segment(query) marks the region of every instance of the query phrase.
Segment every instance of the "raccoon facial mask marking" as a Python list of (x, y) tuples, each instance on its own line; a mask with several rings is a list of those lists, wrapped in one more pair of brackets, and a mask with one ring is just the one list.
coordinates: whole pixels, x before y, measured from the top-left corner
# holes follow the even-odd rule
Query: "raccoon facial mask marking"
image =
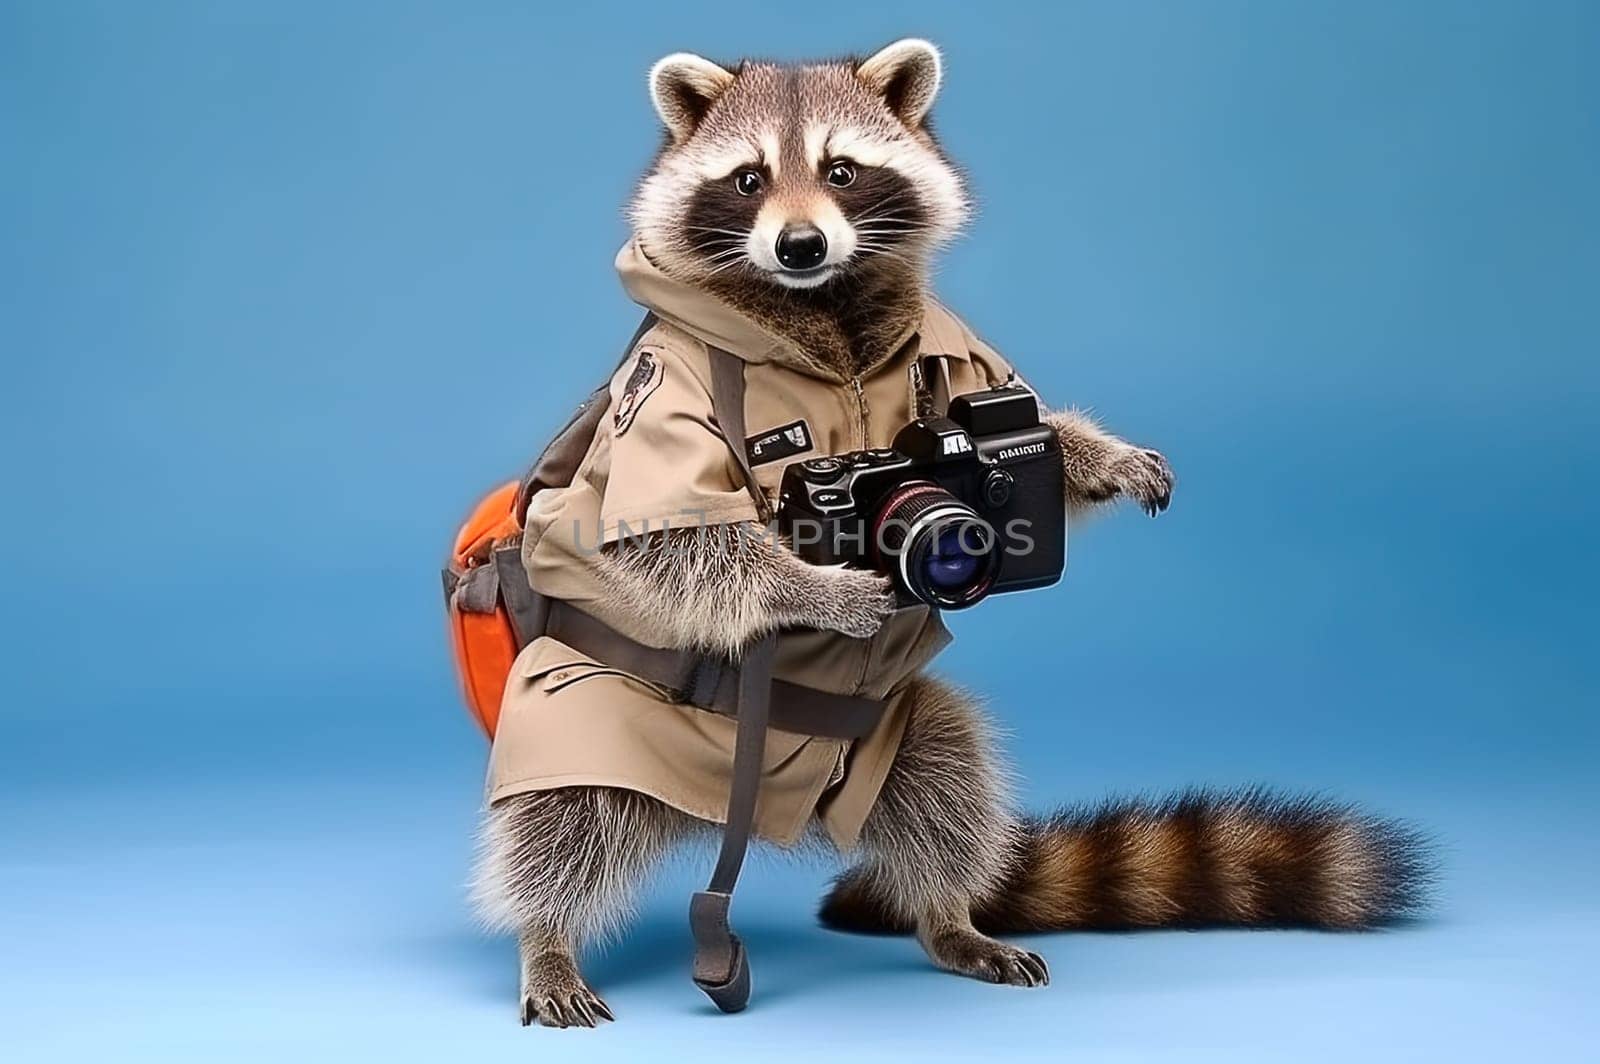
[(682, 280), (733, 285), (765, 283), (789, 290), (821, 288), (837, 277), (893, 260), (900, 268), (923, 272), (930, 252), (957, 232), (967, 212), (966, 191), (924, 125), (943, 76), (937, 51), (924, 41), (899, 41), (865, 60), (793, 66), (745, 62), (735, 72), (696, 56), (678, 53), (655, 64), (650, 79), (652, 99), (670, 140), (637, 192), (629, 212), (642, 245), (666, 272)]

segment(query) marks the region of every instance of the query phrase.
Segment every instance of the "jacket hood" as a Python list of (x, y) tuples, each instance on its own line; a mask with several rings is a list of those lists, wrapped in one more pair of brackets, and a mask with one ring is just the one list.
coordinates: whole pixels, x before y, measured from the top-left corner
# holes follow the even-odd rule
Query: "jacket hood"
[[(630, 298), (670, 324), (683, 329), (709, 345), (721, 348), (750, 363), (777, 362), (809, 375), (824, 376), (792, 344), (766, 330), (731, 305), (706, 291), (668, 276), (653, 263), (634, 237), (618, 253), (615, 264), (624, 288)], [(924, 353), (942, 353), (966, 357), (966, 344), (960, 342), (960, 326), (933, 300), (926, 300), (921, 326), (907, 332), (907, 339), (914, 331), (922, 336)]]
[(648, 258), (635, 237), (621, 249), (616, 258), (616, 267), (625, 290), (629, 297), (664, 320), (690, 333), (710, 345), (721, 348), (748, 362), (782, 361), (788, 344), (765, 330), (732, 306), (708, 292), (668, 276)]

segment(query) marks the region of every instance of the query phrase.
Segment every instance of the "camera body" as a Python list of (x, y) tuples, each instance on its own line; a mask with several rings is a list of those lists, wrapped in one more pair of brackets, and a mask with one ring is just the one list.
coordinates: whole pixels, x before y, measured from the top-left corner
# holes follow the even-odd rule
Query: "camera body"
[(1060, 445), (1053, 429), (1041, 423), (1036, 397), (1028, 388), (1012, 384), (954, 397), (945, 416), (914, 420), (896, 435), (891, 448), (858, 451), (790, 464), (781, 483), (777, 520), (798, 554), (811, 564), (846, 564), (879, 570), (892, 577), (901, 604), (922, 603), (944, 609), (965, 608), (994, 593), (1049, 586), (1060, 579), (1065, 563), (1066, 515)]

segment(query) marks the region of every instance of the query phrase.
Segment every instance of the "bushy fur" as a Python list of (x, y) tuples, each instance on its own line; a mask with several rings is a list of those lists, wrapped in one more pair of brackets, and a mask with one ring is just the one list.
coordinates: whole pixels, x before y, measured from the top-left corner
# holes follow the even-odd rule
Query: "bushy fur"
[[(1193, 790), (1162, 799), (1127, 799), (1064, 810), (1048, 818), (1024, 820), (1019, 829), (1020, 843), (1003, 885), (974, 902), (972, 914), (977, 928), (992, 933), (1214, 926), (1295, 927), (1354, 930), (1381, 926), (1421, 912), (1433, 871), (1426, 841), (1416, 830), (1329, 799), (1252, 789), (1238, 792)], [(842, 930), (900, 933), (914, 929), (893, 891), (858, 869), (841, 877), (821, 908), (822, 922)]]
[(647, 796), (618, 788), (582, 787), (531, 792), (507, 798), (492, 807), (482, 826), (472, 894), (479, 917), (490, 929), (541, 932), (574, 944), (599, 942), (622, 928), (644, 874), (670, 847), (704, 826), (701, 822)]
[(613, 544), (601, 553), (598, 572), (602, 588), (614, 609), (631, 614), (659, 633), (662, 645), (706, 650), (731, 655), (766, 633), (784, 627), (820, 628), (864, 638), (876, 630), (894, 604), (888, 580), (874, 573), (856, 568), (811, 566), (752, 523), (678, 529), (653, 533), (647, 539)]
[(620, 931), (651, 868), (674, 845), (710, 826), (646, 795), (614, 788), (570, 787), (510, 796), (490, 808), (481, 830), (472, 892), (476, 908), (487, 927), (516, 931), (519, 940), (521, 1020), (524, 1025), (590, 1026), (613, 1017), (609, 1008), (582, 977), (577, 964), (577, 949)]

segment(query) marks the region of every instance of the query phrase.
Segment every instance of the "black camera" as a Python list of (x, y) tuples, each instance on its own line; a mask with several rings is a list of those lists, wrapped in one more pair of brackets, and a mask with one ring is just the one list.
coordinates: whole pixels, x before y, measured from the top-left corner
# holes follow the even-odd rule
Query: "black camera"
[(783, 474), (777, 515), (779, 527), (802, 558), (815, 564), (848, 564), (879, 570), (892, 578), (901, 601), (951, 609), (967, 608), (993, 593), (1049, 586), (1060, 578), (1065, 560), (1066, 516), (1060, 444), (1052, 428), (1041, 423), (1036, 396), (1024, 386), (1009, 385), (954, 397), (946, 417), (918, 418), (895, 435), (892, 448), (859, 451), (791, 464)]

